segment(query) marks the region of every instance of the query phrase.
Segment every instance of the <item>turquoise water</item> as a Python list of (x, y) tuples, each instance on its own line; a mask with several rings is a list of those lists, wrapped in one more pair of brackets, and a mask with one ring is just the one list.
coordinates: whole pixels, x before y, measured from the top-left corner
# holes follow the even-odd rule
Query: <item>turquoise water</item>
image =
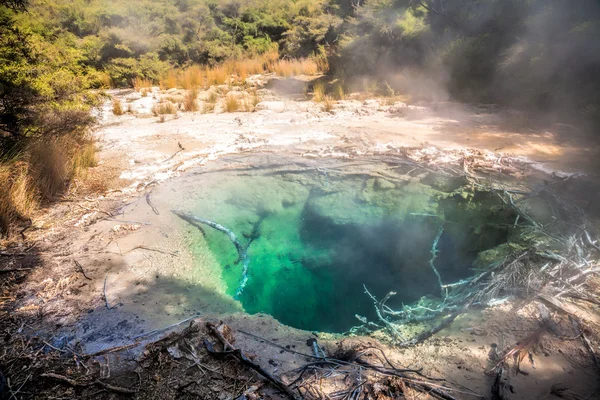
[[(242, 245), (247, 247), (249, 262), (248, 282), (238, 299), (248, 313), (268, 313), (284, 324), (303, 329), (330, 332), (343, 332), (359, 323), (356, 314), (376, 321), (372, 300), (364, 292), (364, 286), (380, 299), (391, 290), (398, 293), (387, 304), (399, 308), (404, 304), (415, 302), (423, 296), (440, 297), (439, 284), (429, 264), (432, 245), (441, 227), (444, 231), (437, 245), (439, 253), (435, 263), (445, 283), (453, 282), (471, 275), (471, 265), (478, 253), (506, 240), (505, 233), (497, 230), (487, 231), (483, 222), (497, 217), (493, 212), (464, 200), (445, 197), (423, 185), (384, 185), (362, 177), (325, 182), (317, 175), (310, 180), (287, 176), (259, 177), (238, 176), (228, 178), (227, 182), (215, 187), (211, 197), (201, 201), (195, 212), (200, 216), (222, 224), (235, 233)], [(240, 284), (242, 269), (236, 249), (226, 234), (204, 226), (203, 235), (220, 266), (228, 294), (234, 297)]]

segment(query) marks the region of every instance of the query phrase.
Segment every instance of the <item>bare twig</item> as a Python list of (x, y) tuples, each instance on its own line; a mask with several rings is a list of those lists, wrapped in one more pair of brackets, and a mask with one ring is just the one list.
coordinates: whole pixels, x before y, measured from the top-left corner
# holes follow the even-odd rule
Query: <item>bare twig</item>
[(128, 253), (137, 249), (141, 249), (156, 252), (173, 256), (177, 256), (179, 255), (175, 252), (168, 251), (149, 247), (142, 245), (136, 245), (131, 249), (126, 252), (127, 253)]
[(152, 208), (152, 210), (156, 215), (160, 215), (160, 214), (157, 208), (155, 207), (150, 198), (151, 193), (149, 191), (146, 195), (146, 201), (148, 205)]
[(107, 287), (107, 281), (108, 275), (107, 273), (104, 280), (103, 291), (103, 297), (105, 301), (105, 305), (108, 310), (112, 310), (115, 306), (111, 307), (109, 304), (109, 301), (106, 293)]
[(434, 263), (437, 256), (439, 252), (438, 248), (438, 244), (444, 230), (443, 226), (440, 226), (439, 230), (433, 242), (430, 252), (432, 257), (429, 262), (430, 267), (435, 274), (436, 275), (441, 292), (441, 298), (445, 299), (447, 296), (447, 291), (444, 287), (441, 276)]
[(88, 277), (85, 272), (82, 265), (76, 260), (74, 260), (74, 262), (77, 268), (77, 271), (81, 273), (87, 280), (92, 280), (92, 278)]
[(181, 149), (177, 151), (172, 155), (168, 158), (161, 162), (164, 163), (172, 159), (178, 154), (183, 151), (183, 148), (179, 148)]
[(441, 323), (429, 330), (422, 333), (418, 335), (412, 339), (404, 342), (399, 345), (399, 347), (410, 347), (420, 343), (424, 341), (435, 334), (449, 326), (458, 316), (466, 311), (470, 306), (474, 300), (474, 297), (462, 307), (453, 312), (450, 316), (446, 317)]

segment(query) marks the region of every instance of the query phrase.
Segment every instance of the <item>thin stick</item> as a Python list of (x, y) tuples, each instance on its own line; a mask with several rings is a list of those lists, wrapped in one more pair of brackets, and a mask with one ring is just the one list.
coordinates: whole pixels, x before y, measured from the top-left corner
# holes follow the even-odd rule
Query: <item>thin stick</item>
[(151, 251), (157, 252), (173, 256), (177, 256), (179, 255), (175, 252), (172, 252), (164, 250), (158, 249), (153, 248), (142, 245), (137, 245), (125, 253), (128, 253), (137, 249), (141, 249)]
[(82, 265), (76, 260), (74, 260), (74, 262), (77, 268), (77, 271), (81, 273), (87, 280), (92, 280), (92, 278), (88, 277), (85, 272)]
[(184, 150), (182, 149), (181, 149), (177, 151), (172, 155), (168, 158), (161, 162), (164, 163), (172, 159), (178, 154)]
[(158, 210), (153, 204), (151, 201), (150, 196), (151, 193), (150, 192), (146, 194), (146, 200), (147, 204), (151, 207), (153, 212), (157, 215), (161, 215), (160, 214)]
[(440, 226), (439, 230), (432, 245), (430, 252), (432, 256), (429, 262), (429, 264), (436, 276), (440, 287), (441, 293), (441, 297), (445, 299), (447, 296), (447, 290), (445, 290), (440, 273), (435, 266), (434, 263), (439, 251), (437, 247), (440, 239), (444, 231), (443, 226)]
[(109, 301), (106, 292), (107, 284), (107, 280), (108, 274), (106, 274), (104, 282), (103, 291), (103, 296), (105, 301), (105, 305), (108, 310), (112, 310), (114, 308), (109, 305)]

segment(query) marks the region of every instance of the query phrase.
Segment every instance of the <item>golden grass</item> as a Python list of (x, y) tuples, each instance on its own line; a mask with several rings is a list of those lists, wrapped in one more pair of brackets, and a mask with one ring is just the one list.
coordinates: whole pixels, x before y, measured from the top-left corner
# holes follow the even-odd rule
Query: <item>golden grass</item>
[[(279, 60), (279, 54), (275, 49), (261, 55), (242, 60), (230, 59), (219, 65), (210, 67), (191, 66), (185, 69), (168, 71), (159, 81), (160, 90), (166, 90), (174, 88), (182, 88), (188, 90), (201, 87), (208, 87), (214, 85), (243, 85), (249, 76), (258, 74), (271, 73), (284, 77), (289, 77), (299, 75), (314, 75), (328, 71), (327, 58), (321, 54), (308, 58)], [(133, 82), (134, 86), (142, 87), (148, 83)]]
[(17, 155), (0, 163), (0, 179), (3, 183), (0, 187), (0, 234), (8, 235), (13, 227), (18, 221), (31, 218), (43, 202), (51, 200), (67, 190), (70, 183), (76, 180), (88, 181), (87, 170), (97, 164), (95, 144), (90, 138), (79, 133), (72, 133), (59, 138), (46, 138), (34, 139)]
[(137, 77), (132, 80), (132, 84), (134, 88), (136, 91), (140, 91), (143, 89), (148, 89), (152, 88), (153, 84), (153, 82), (149, 79), (141, 78)]
[(241, 105), (239, 100), (234, 96), (227, 96), (225, 100), (224, 107), (224, 111), (227, 112), (235, 112), (239, 110)]
[(334, 106), (336, 103), (335, 99), (329, 95), (325, 95), (323, 99), (323, 108), (325, 112), (330, 112), (333, 110)]
[(96, 166), (98, 162), (96, 152), (96, 146), (94, 142), (90, 140), (88, 143), (84, 143), (73, 157), (72, 162), (72, 167), (73, 175), (76, 177), (87, 178), (88, 169)]
[(335, 84), (333, 88), (333, 97), (337, 100), (344, 100), (346, 96), (343, 84), (338, 82), (338, 83)]
[(321, 81), (318, 81), (314, 83), (313, 88), (313, 100), (316, 102), (321, 102), (324, 100), (325, 96), (325, 83)]
[(177, 108), (175, 104), (170, 101), (166, 100), (154, 105), (152, 108), (152, 113), (156, 116), (166, 114), (176, 114), (177, 112)]
[(205, 103), (204, 102), (201, 112), (204, 114), (212, 113), (214, 111), (215, 107), (215, 103), (207, 103), (209, 102)]
[(109, 89), (113, 87), (113, 84), (112, 79), (109, 74), (101, 72), (100, 71), (98, 79), (100, 83), (102, 88)]
[(194, 112), (199, 110), (199, 108), (197, 100), (196, 100), (198, 96), (198, 90), (195, 88), (191, 88), (185, 96), (184, 95), (183, 106), (184, 110), (190, 112)]
[(125, 112), (119, 99), (113, 98), (112, 103), (112, 111), (114, 115), (119, 116), (123, 115)]

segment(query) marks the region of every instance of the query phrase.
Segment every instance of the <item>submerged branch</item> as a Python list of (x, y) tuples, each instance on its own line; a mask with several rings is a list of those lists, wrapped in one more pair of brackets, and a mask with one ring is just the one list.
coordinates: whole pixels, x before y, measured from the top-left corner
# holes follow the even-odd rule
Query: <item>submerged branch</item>
[(198, 223), (206, 225), (214, 229), (225, 233), (236, 248), (238, 255), (237, 263), (241, 261), (242, 265), (242, 277), (235, 296), (237, 298), (243, 292), (248, 280), (248, 273), (249, 259), (247, 251), (247, 246), (242, 246), (242, 245), (233, 231), (213, 221), (195, 216), (190, 213), (178, 210), (171, 210), (174, 214), (187, 221), (193, 224)]
[(437, 256), (439, 252), (438, 248), (438, 244), (441, 237), (444, 231), (443, 226), (440, 226), (438, 233), (433, 242), (430, 252), (432, 256), (429, 262), (431, 268), (436, 275), (441, 292), (441, 296), (443, 299), (447, 297), (447, 291), (444, 286), (442, 280), (441, 276), (434, 263)]

